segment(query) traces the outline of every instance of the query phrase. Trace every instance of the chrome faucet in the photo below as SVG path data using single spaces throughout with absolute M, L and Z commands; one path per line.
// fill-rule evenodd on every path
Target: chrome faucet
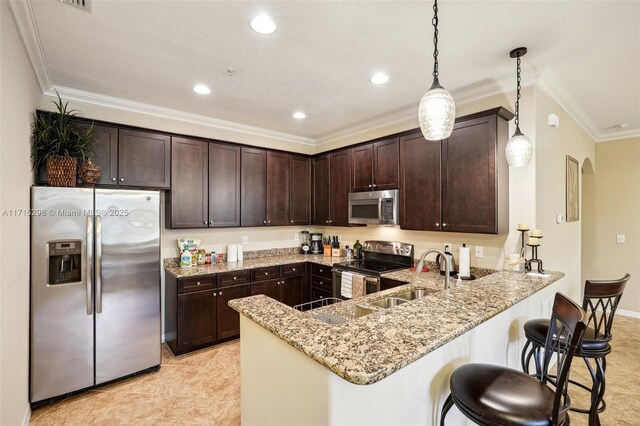
M 421 273 L 423 268 L 424 260 L 427 255 L 433 253 L 441 255 L 443 258 L 447 258 L 444 252 L 437 249 L 432 248 L 426 250 L 421 256 L 417 265 L 416 270 L 417 273 Z M 450 273 L 449 262 L 445 262 L 445 274 L 444 276 L 445 280 L 444 285 L 444 289 L 450 289 Z

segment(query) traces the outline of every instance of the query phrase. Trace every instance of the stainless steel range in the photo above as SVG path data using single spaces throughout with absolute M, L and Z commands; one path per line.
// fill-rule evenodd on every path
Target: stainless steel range
M 334 264 L 333 269 L 333 293 L 334 297 L 340 297 L 340 286 L 342 279 L 342 273 L 346 271 L 360 274 L 365 276 L 366 294 L 374 293 L 380 291 L 380 277 L 383 273 L 410 268 L 414 262 L 414 245 L 400 242 L 374 241 L 365 241 L 363 245 L 363 259 Z

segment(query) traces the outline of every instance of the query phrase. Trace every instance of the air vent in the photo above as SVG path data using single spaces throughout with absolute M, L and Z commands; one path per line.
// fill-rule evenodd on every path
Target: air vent
M 89 12 L 91 11 L 91 0 L 60 0 L 61 2 L 78 8 Z

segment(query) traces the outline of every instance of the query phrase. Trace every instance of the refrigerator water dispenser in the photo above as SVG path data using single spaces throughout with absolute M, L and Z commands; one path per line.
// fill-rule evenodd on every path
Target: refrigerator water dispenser
M 58 240 L 47 242 L 48 248 L 48 279 L 47 284 L 52 285 L 74 283 L 82 281 L 81 271 L 82 261 L 82 251 L 81 253 L 82 244 L 82 240 Z

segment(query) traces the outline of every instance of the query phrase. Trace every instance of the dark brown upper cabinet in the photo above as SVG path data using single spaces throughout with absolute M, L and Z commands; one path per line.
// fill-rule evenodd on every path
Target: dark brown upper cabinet
M 118 186 L 145 187 L 165 189 L 170 189 L 170 168 L 171 139 L 169 135 L 128 129 L 120 129 L 118 133 Z
M 428 141 L 423 137 L 422 132 L 420 130 L 400 138 L 400 165 L 401 176 L 400 207 L 401 229 L 435 231 L 440 230 L 441 220 L 441 141 Z
M 208 175 L 209 163 L 208 159 L 209 142 L 177 137 L 173 137 L 171 144 L 171 186 L 173 190 L 167 194 L 165 203 L 167 208 L 166 219 L 169 228 L 199 228 L 208 227 L 208 211 L 209 191 L 208 186 L 209 180 Z
M 93 162 L 100 166 L 101 170 L 101 177 L 98 185 L 108 185 L 115 186 L 118 182 L 117 178 L 118 168 L 118 129 L 114 127 L 98 125 L 94 125 L 94 137 L 96 141 L 94 149 L 94 154 L 92 158 Z M 83 122 L 82 126 L 89 126 Z
M 290 154 L 272 151 L 267 151 L 267 158 L 266 172 L 267 176 L 267 193 L 266 197 L 267 209 L 267 225 L 272 226 L 285 226 L 290 224 L 290 198 L 291 158 Z
M 244 147 L 241 150 L 241 226 L 246 227 L 254 227 L 267 225 L 266 212 L 266 204 L 267 150 Z
M 311 159 L 305 156 L 291 155 L 290 170 L 290 225 L 306 225 L 310 224 L 311 201 Z
M 343 149 L 343 150 L 332 152 L 330 156 L 330 212 L 329 225 L 334 226 L 349 226 L 348 219 L 348 199 L 351 188 L 351 149 Z M 327 185 L 327 181 L 323 184 Z
M 312 224 L 317 225 L 328 225 L 330 217 L 329 215 L 330 209 L 330 155 L 326 154 L 313 158 L 312 164 L 312 183 L 313 187 L 312 196 Z
M 400 185 L 399 166 L 399 138 L 395 137 L 356 147 L 351 149 L 352 169 L 352 192 L 358 192 L 364 191 L 398 189 Z
M 209 227 L 236 227 L 241 225 L 241 211 L 240 207 L 241 195 L 241 146 L 216 143 L 209 143 L 209 186 L 208 209 Z
M 493 234 L 508 232 L 508 166 L 504 152 L 508 136 L 508 122 L 514 115 L 503 108 L 496 108 L 457 119 L 450 138 L 442 141 L 426 141 L 419 131 L 401 138 L 400 146 L 401 194 L 401 229 Z

